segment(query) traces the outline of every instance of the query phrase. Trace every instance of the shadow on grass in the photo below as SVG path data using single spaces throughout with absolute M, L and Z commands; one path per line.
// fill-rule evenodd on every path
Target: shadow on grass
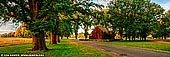
M 158 39 L 156 40 L 126 40 L 114 41 L 112 42 L 154 42 L 163 41 L 168 42 L 169 41 L 170 43 L 170 40 L 162 40 Z
M 73 48 L 48 48 L 47 52 L 48 51 L 57 50 L 69 50 Z
M 12 46 L 19 45 L 23 45 L 32 44 L 30 43 L 22 43 L 20 44 L 9 44 L 1 46 L 0 47 Z
M 121 40 L 119 41 L 112 41 L 115 42 L 150 42 L 150 40 Z

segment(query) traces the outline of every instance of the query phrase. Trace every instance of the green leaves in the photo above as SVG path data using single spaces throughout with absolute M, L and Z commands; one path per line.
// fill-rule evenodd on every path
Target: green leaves
M 146 33 L 142 33 L 144 34 L 148 33 L 154 30 L 153 29 L 153 28 L 155 24 L 156 21 L 157 23 L 157 19 L 162 15 L 164 10 L 162 9 L 164 8 L 160 7 L 161 6 L 155 3 L 151 3 L 150 1 L 142 0 L 115 0 L 111 1 L 108 5 L 109 5 L 109 11 L 106 13 L 108 14 L 112 17 L 109 17 L 110 21 L 108 22 L 112 25 L 111 27 L 115 29 L 121 29 L 119 28 L 126 29 L 124 30 L 128 32 L 135 31 L 147 31 Z
M 48 21 L 36 20 L 32 21 L 34 20 L 31 21 L 33 22 L 29 22 L 25 23 L 27 24 L 27 29 L 31 30 L 32 31 L 40 31 L 38 30 L 43 31 L 47 31 L 52 30 L 52 29 L 55 25 L 54 26 L 53 21 Z
M 71 35 L 72 33 L 72 26 L 70 20 L 68 20 L 62 19 L 60 22 L 59 27 L 59 31 L 57 32 L 61 35 L 63 35 L 67 37 Z

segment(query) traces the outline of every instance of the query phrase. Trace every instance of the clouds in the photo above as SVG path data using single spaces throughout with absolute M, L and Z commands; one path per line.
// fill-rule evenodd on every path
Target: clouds
M 170 10 L 170 0 L 152 0 L 150 1 L 158 4 L 162 6 L 165 10 L 165 12 L 169 10 Z
M 1 24 L 0 29 L 0 34 L 4 33 L 13 32 L 15 31 L 16 27 L 16 25 L 11 21 Z
M 12 32 L 15 32 L 12 30 L 0 30 L 0 34 Z
M 106 7 L 104 7 L 105 9 L 108 5 L 107 4 L 112 0 L 94 0 L 92 1 L 98 4 L 104 5 Z
M 170 2 L 166 2 L 168 3 L 162 4 L 162 6 L 165 10 L 165 12 L 169 10 L 170 10 Z

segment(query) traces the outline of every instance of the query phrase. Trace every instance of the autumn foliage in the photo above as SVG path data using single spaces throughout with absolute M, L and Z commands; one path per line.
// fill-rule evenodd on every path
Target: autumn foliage
M 16 30 L 14 36 L 17 37 L 23 37 L 26 38 L 24 37 L 29 38 L 31 37 L 31 31 L 27 30 L 26 28 L 26 24 L 23 24 L 19 26 Z

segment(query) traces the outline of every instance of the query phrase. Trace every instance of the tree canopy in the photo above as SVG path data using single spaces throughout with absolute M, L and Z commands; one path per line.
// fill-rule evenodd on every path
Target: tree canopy
M 55 30 L 56 32 L 54 33 L 59 33 L 59 29 L 57 29 L 55 28 L 59 28 L 69 30 L 65 33 L 67 35 L 71 33 L 69 32 L 72 32 L 70 28 L 71 28 L 71 20 L 72 22 L 75 19 L 72 15 L 78 12 L 79 13 L 82 15 L 87 16 L 91 15 L 90 14 L 90 7 L 100 6 L 99 5 L 92 2 L 88 0 L 3 0 L 5 1 L 0 1 L 0 10 L 3 10 L 1 11 L 0 12 L 0 16 L 3 21 L 7 21 L 12 20 L 14 22 L 22 22 L 26 24 L 27 29 L 31 31 L 33 36 L 33 43 L 32 50 L 45 50 L 47 49 L 45 43 L 44 35 L 46 31 L 51 31 Z M 61 26 L 65 26 L 65 27 L 62 28 L 61 27 Z M 59 24 L 60 25 L 59 27 L 58 24 Z M 84 20 L 86 19 L 81 19 Z M 58 23 L 63 23 L 61 24 Z M 69 22 L 70 24 L 68 24 Z
M 148 34 L 152 31 L 154 27 L 153 27 L 155 22 L 157 22 L 158 18 L 163 15 L 164 9 L 159 5 L 155 3 L 151 3 L 150 0 L 114 0 L 109 3 L 109 10 L 107 14 L 109 14 L 109 24 L 111 24 L 112 29 L 115 30 L 119 31 L 120 35 L 122 36 L 124 30 L 126 33 L 128 37 L 129 35 L 128 39 L 129 38 L 131 37 L 129 36 L 134 36 L 135 39 L 136 34 L 139 33 L 141 34 L 141 37 L 146 39 L 147 34 Z

